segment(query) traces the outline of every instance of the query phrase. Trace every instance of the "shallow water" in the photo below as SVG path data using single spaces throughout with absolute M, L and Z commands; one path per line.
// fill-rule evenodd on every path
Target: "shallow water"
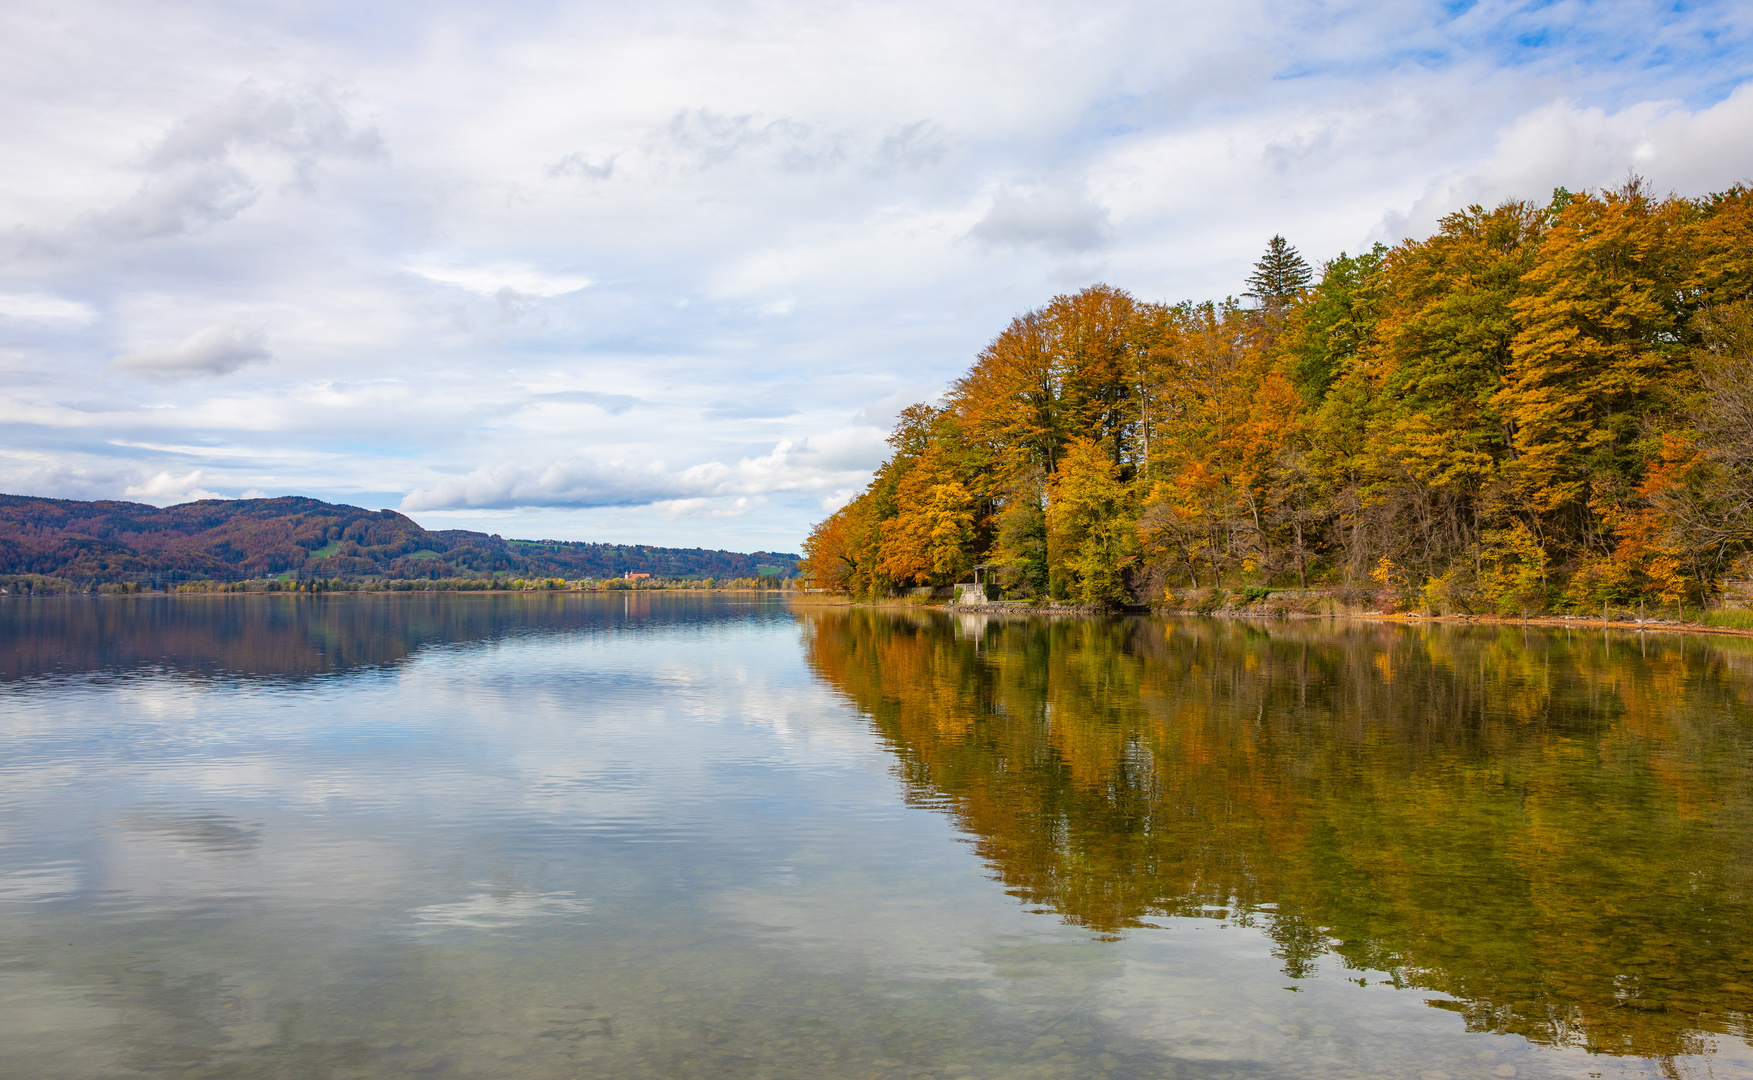
M 1742 641 L 1305 622 L 1243 625 L 1197 620 L 1040 621 L 815 609 L 723 596 L 460 595 L 0 599 L 0 1077 L 45 1077 L 1338 1077 L 1753 1076 L 1753 649 Z

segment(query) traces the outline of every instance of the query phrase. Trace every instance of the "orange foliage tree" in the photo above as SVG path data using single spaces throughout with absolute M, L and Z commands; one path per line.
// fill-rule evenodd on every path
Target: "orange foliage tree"
M 1701 199 L 1658 198 L 1636 180 L 1613 190 L 1463 209 L 1444 218 L 1434 235 L 1309 267 L 1277 236 L 1249 279 L 1251 301 L 1147 303 L 1104 283 L 1061 296 L 1010 321 L 938 404 L 907 410 L 890 441 L 895 450 L 864 491 L 818 526 L 806 546 L 805 572 L 823 589 L 867 596 L 962 579 L 976 563 L 997 564 L 1011 593 L 1107 604 L 1159 601 L 1178 587 L 1337 585 L 1372 590 L 1388 565 L 1396 600 L 1456 610 L 1586 608 L 1641 599 L 1670 603 L 1706 601 L 1753 542 L 1753 391 L 1745 340 L 1753 338 L 1753 200 L 1744 186 Z

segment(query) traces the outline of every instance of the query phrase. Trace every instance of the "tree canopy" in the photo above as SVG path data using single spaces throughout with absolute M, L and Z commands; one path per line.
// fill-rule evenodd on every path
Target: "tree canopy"
M 977 562 L 1003 565 L 1011 594 L 1111 603 L 1159 601 L 1178 588 L 1332 586 L 1383 591 L 1397 604 L 1450 611 L 1599 611 L 1604 604 L 1709 602 L 1753 545 L 1753 471 L 1746 386 L 1753 384 L 1753 192 L 1743 185 L 1703 198 L 1657 197 L 1636 179 L 1616 189 L 1466 208 L 1446 216 L 1432 236 L 1327 259 L 1315 274 L 1282 236 L 1273 236 L 1248 281 L 1252 300 L 1148 302 L 1105 283 L 1062 295 L 1011 320 L 942 398 L 903 413 L 889 457 L 862 494 L 817 526 L 806 544 L 805 572 L 822 588 L 865 596 L 955 581 Z

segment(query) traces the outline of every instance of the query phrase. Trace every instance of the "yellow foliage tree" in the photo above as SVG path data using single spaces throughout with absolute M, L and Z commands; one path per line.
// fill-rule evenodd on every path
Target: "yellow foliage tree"
M 1056 597 L 1073 597 L 1090 604 L 1111 605 L 1123 604 L 1130 598 L 1124 582 L 1124 570 L 1136 551 L 1136 527 L 1128 491 L 1103 445 L 1093 438 L 1073 439 L 1049 490 L 1049 502 L 1046 515 L 1050 583 Z

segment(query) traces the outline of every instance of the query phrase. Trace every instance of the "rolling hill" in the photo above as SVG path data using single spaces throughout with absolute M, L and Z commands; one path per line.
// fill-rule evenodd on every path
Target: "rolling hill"
M 29 574 L 100 583 L 135 582 L 160 585 L 193 580 L 233 581 L 289 574 L 301 578 L 346 579 L 484 577 L 503 571 L 520 577 L 606 578 L 630 572 L 673 578 L 734 578 L 773 574 L 795 576 L 798 556 L 789 554 L 571 542 L 514 540 L 466 530 L 429 531 L 395 510 L 376 511 L 301 497 L 202 501 L 167 507 L 116 501 L 83 501 L 0 495 L 0 574 Z

